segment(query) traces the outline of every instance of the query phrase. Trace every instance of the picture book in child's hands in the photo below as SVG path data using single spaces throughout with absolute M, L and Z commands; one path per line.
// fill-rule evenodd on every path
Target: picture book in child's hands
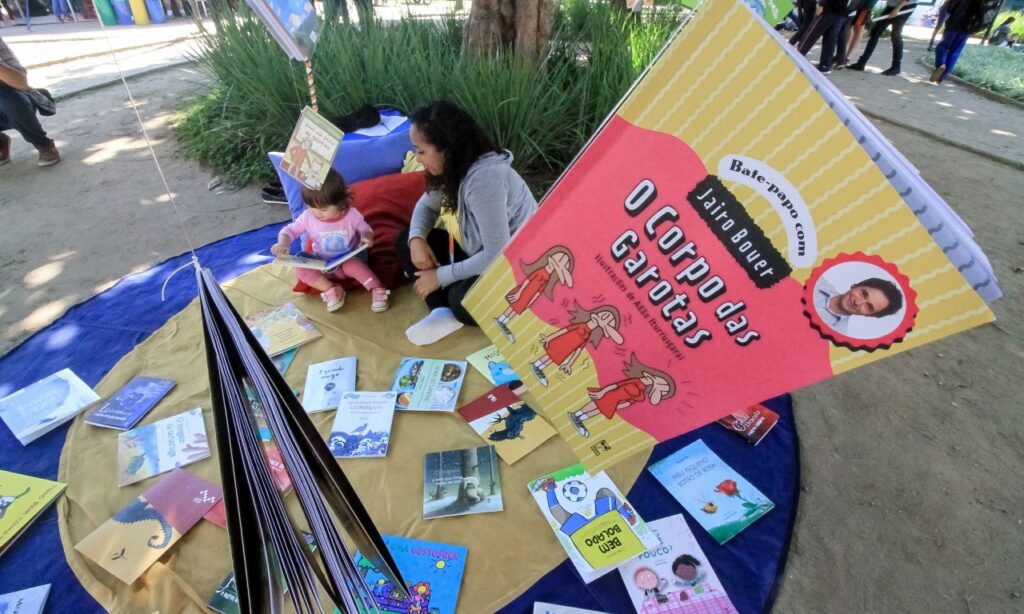
M 575 568 L 587 582 L 600 576 L 599 572 L 616 566 L 657 545 L 657 538 L 604 471 L 592 476 L 585 472 L 581 463 L 529 482 L 528 488 Z
M 0 556 L 60 494 L 65 488 L 66 484 L 6 471 L 0 470 Z
M 84 418 L 85 422 L 92 425 L 123 430 L 130 429 L 166 395 L 175 385 L 174 380 L 136 376 Z
M 756 404 L 745 409 L 734 412 L 718 420 L 719 424 L 740 436 L 752 445 L 757 445 L 777 423 L 779 416 L 776 412 L 761 404 Z
M 309 107 L 305 107 L 299 117 L 280 163 L 281 170 L 289 174 L 310 190 L 319 190 L 331 169 L 331 165 L 344 134 L 340 129 Z
M 346 392 L 342 394 L 330 435 L 327 443 L 333 455 L 338 458 L 363 457 L 385 457 L 387 452 L 395 406 L 396 393 L 392 391 L 385 392 Z
M 317 339 L 322 336 L 312 323 L 290 302 L 246 316 L 244 320 L 259 343 L 266 353 L 272 357 Z
M 455 411 L 459 394 L 465 375 L 466 361 L 440 360 L 416 358 L 403 358 L 400 364 L 391 389 L 397 393 L 396 408 L 400 410 L 417 411 Z
M 773 508 L 774 504 L 756 488 L 725 463 L 700 439 L 647 468 L 693 518 L 721 544 L 725 543 Z
M 487 443 L 494 445 L 498 455 L 510 465 L 523 457 L 556 434 L 555 429 L 542 417 L 537 415 L 528 405 L 506 386 L 498 386 L 478 399 L 460 408 L 458 412 Z
M 678 514 L 665 518 L 649 522 L 649 526 L 659 538 L 660 544 L 654 548 L 625 563 L 618 568 L 637 614 L 704 614 L 712 612 L 716 614 L 735 614 L 736 610 L 724 589 L 709 561 L 698 544 L 682 515 Z
M 69 369 L 64 369 L 0 399 L 0 416 L 22 445 L 26 445 L 71 419 L 91 404 L 99 400 L 99 396 L 75 374 Z
M 604 612 L 555 604 L 540 602 L 534 602 L 533 614 L 605 614 Z
M 368 245 L 362 242 L 358 247 L 328 261 L 299 255 L 291 255 L 277 256 L 275 260 L 275 264 L 297 268 L 302 268 L 316 270 L 326 273 L 335 269 L 345 262 L 368 249 Z
M 355 558 L 356 564 L 366 584 L 371 587 L 372 597 L 383 612 L 404 614 L 412 612 L 421 612 L 425 614 L 455 614 L 456 606 L 466 562 L 467 551 L 465 547 L 383 534 L 384 541 L 409 589 L 410 600 L 396 599 L 392 592 L 393 587 L 368 559 L 357 553 Z
M 423 493 L 424 519 L 479 513 L 496 512 L 503 509 L 499 471 L 494 446 L 481 446 L 476 448 L 435 452 L 425 454 L 424 469 L 424 488 Z
M 302 397 L 302 404 L 307 413 L 312 413 L 336 409 L 339 404 L 342 393 L 355 390 L 357 357 L 346 357 L 313 364 L 308 367 L 304 391 Z
M 51 585 L 47 584 L 0 595 L 0 614 L 42 614 Z
M 171 547 L 221 499 L 222 494 L 219 488 L 181 469 L 175 469 L 114 515 L 75 546 L 78 551 L 125 583 L 131 584 Z
M 507 385 L 514 391 L 518 393 L 525 387 L 522 381 L 514 371 L 496 346 L 492 345 L 467 356 L 467 361 L 475 368 L 490 382 L 496 386 Z
M 118 485 L 124 486 L 209 457 L 210 453 L 202 409 L 196 408 L 177 415 L 119 434 L 117 455 L 119 468 Z

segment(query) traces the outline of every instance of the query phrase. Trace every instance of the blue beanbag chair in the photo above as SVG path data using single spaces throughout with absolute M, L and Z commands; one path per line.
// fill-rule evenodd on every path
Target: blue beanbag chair
M 406 154 L 414 149 L 408 133 L 411 123 L 407 121 L 385 136 L 369 138 L 356 134 L 346 134 L 332 163 L 332 167 L 339 173 L 348 185 L 360 181 L 398 172 L 401 170 Z M 279 176 L 290 210 L 292 219 L 295 219 L 307 208 L 301 197 L 301 183 L 279 168 L 283 153 L 271 152 L 268 156 Z

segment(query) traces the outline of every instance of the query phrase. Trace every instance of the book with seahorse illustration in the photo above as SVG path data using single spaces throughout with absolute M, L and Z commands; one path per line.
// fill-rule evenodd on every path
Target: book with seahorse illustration
M 195 408 L 188 411 L 118 434 L 118 486 L 124 486 L 209 457 L 210 452 L 202 409 Z
M 66 484 L 6 471 L 0 470 L 0 556 L 60 494 L 65 488 Z
M 165 553 L 221 499 L 222 493 L 219 488 L 181 469 L 177 468 L 115 514 L 76 545 L 75 549 L 125 583 L 131 584 Z
M 495 388 L 474 401 L 459 409 L 458 412 L 474 430 L 489 444 L 493 445 L 497 454 L 506 462 L 511 465 L 538 447 L 556 433 L 555 429 L 542 417 L 535 412 L 506 385 L 502 385 Z

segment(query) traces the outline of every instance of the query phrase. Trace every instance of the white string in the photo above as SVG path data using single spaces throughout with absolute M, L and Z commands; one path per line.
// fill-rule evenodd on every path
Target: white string
M 167 275 L 161 287 L 161 302 L 165 302 L 165 290 L 172 277 L 178 273 L 191 265 L 198 270 L 199 266 L 198 259 L 193 251 L 192 259 L 176 269 Z
M 193 264 L 198 271 L 199 265 L 198 257 L 190 236 L 184 224 L 176 203 L 169 186 L 138 109 L 133 95 L 118 61 L 103 20 L 98 18 L 99 23 L 112 58 L 123 85 L 128 95 L 129 101 L 134 112 L 150 153 L 159 175 L 167 196 L 171 204 L 189 248 L 192 258 L 189 264 Z M 164 289 L 170 279 L 170 275 L 164 283 Z M 160 294 L 163 301 L 163 287 Z

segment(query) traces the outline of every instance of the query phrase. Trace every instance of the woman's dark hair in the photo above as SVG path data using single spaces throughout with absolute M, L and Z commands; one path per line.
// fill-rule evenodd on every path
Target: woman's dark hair
M 485 154 L 492 152 L 500 152 L 492 140 L 469 114 L 453 103 L 445 100 L 439 100 L 424 105 L 416 109 L 410 116 L 412 122 L 428 143 L 438 149 L 444 156 L 443 173 L 439 177 L 426 172 L 427 191 L 440 191 L 442 198 L 442 208 L 450 212 L 457 212 L 459 187 L 472 164 Z
M 347 209 L 350 203 L 351 194 L 341 175 L 332 168 L 328 173 L 321 187 L 317 190 L 311 189 L 305 186 L 301 186 L 301 197 L 308 207 L 319 209 L 325 209 L 331 206 L 337 206 L 343 211 Z
M 890 281 L 877 278 L 869 278 L 855 284 L 850 288 L 864 287 L 877 289 L 885 296 L 888 301 L 887 307 L 872 314 L 870 316 L 879 318 L 894 314 L 900 310 L 903 304 L 903 297 L 902 293 L 898 287 Z

